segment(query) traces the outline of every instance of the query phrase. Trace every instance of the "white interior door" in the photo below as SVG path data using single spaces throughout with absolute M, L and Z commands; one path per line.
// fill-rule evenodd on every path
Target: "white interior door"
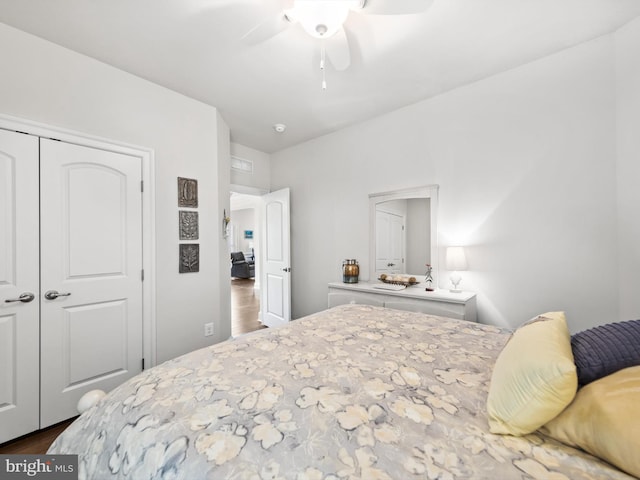
M 404 218 L 396 214 L 380 211 L 376 211 L 376 272 L 399 273 L 403 272 L 404 268 Z
M 262 322 L 269 327 L 280 325 L 289 322 L 291 318 L 290 245 L 290 190 L 286 188 L 263 196 L 262 214 L 263 224 L 262 232 L 263 244 L 262 254 L 264 258 L 264 270 L 261 291 L 261 302 Z
M 0 129 L 0 443 L 39 429 L 39 300 L 38 169 L 38 137 Z
M 41 138 L 41 289 L 41 429 L 75 415 L 77 401 L 87 391 L 97 389 L 108 391 L 140 371 L 142 367 L 142 219 L 141 160 L 137 157 Z

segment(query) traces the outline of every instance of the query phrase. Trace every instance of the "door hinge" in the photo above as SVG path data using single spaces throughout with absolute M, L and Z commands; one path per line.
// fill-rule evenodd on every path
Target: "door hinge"
M 141 269 L 141 281 L 144 281 L 144 269 Z
M 144 192 L 144 181 L 141 180 L 140 184 L 141 188 L 141 192 Z
M 146 369 L 145 368 L 145 361 L 143 357 L 141 362 L 142 366 L 142 370 Z

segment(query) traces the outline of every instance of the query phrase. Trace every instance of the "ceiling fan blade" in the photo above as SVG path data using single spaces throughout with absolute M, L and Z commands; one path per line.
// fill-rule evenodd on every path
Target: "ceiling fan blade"
M 364 7 L 358 11 L 366 14 L 387 15 L 412 14 L 423 12 L 430 8 L 434 1 L 435 0 L 366 0 Z
M 339 71 L 347 69 L 351 63 L 351 59 L 349 43 L 344 28 L 340 28 L 334 35 L 324 40 L 324 44 L 326 55 L 335 69 Z
M 278 14 L 270 15 L 244 35 L 241 39 L 244 44 L 254 45 L 263 42 L 277 35 L 291 25 L 290 21 L 285 16 L 284 12 L 280 11 Z

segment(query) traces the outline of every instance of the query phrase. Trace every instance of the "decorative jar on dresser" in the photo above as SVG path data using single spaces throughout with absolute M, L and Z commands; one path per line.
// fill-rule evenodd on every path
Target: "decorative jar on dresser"
M 328 285 L 329 290 L 328 297 L 328 306 L 331 307 L 343 304 L 356 303 L 424 313 L 475 322 L 477 321 L 476 298 L 475 293 L 467 292 L 454 293 L 447 290 L 426 291 L 423 284 L 412 286 L 398 290 L 389 290 L 378 282 L 363 282 L 355 284 L 348 284 L 337 282 L 333 282 Z

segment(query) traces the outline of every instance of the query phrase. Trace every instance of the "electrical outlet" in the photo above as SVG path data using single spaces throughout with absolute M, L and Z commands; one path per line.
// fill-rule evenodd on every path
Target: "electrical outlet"
M 212 323 L 207 323 L 205 324 L 204 325 L 204 336 L 212 336 L 214 333 L 214 324 Z

